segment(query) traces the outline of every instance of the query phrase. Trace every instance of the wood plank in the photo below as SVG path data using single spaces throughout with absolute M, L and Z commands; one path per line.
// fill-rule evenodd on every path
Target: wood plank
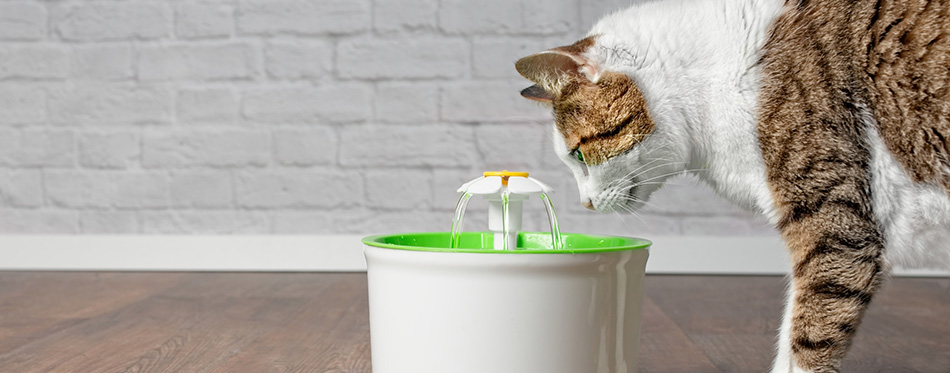
M 652 297 L 645 297 L 643 305 L 643 311 L 641 325 L 641 334 L 639 360 L 639 368 L 641 372 L 711 372 L 717 369 L 704 352 L 699 348 L 692 341 L 668 315 L 657 306 Z
M 781 277 L 769 276 L 647 276 L 646 293 L 689 335 L 728 334 L 774 335 L 779 328 L 784 296 L 784 282 Z
M 195 274 L 183 273 L 133 273 L 111 272 L 13 272 L 0 275 L 0 289 L 5 289 L 0 301 L 0 322 L 39 315 L 51 318 L 87 318 L 145 298 L 159 291 L 179 284 Z
M 218 372 L 228 372 L 243 371 L 255 372 L 278 371 L 326 371 L 333 360 L 327 354 L 342 347 L 333 345 L 334 341 L 331 334 L 337 326 L 347 322 L 352 323 L 355 316 L 369 319 L 365 302 L 366 292 L 365 274 L 323 274 L 339 279 L 333 285 L 318 293 L 311 293 L 306 303 L 302 304 L 294 315 L 256 340 L 254 344 L 213 371 Z M 368 335 L 346 337 L 347 345 L 342 348 L 361 349 L 361 343 L 368 343 Z M 358 306 L 359 311 L 354 311 L 354 305 Z M 368 354 L 365 358 L 368 365 Z
M 775 335 L 753 334 L 694 334 L 689 337 L 714 362 L 716 369 L 710 371 L 729 372 L 766 372 L 770 370 L 775 353 Z
M 725 276 L 647 276 L 646 292 L 672 321 L 681 328 L 685 336 L 710 359 L 713 368 L 705 371 L 768 371 L 774 355 L 775 337 L 778 329 L 782 303 L 783 278 L 773 276 L 749 276 L 745 277 Z
M 906 371 L 943 373 L 950 372 L 950 279 L 909 278 L 892 280 L 875 296 L 858 332 L 851 350 L 843 365 L 843 370 L 859 372 L 891 372 Z
M 160 346 L 177 334 L 189 329 L 198 319 L 192 315 L 199 314 L 202 308 L 219 307 L 220 300 L 200 302 L 151 298 L 112 313 L 86 320 L 73 326 L 45 336 L 0 355 L 0 365 L 12 372 L 106 372 L 93 366 L 110 367 L 113 371 L 123 371 L 115 368 L 124 364 L 136 354 L 148 351 L 154 346 Z
M 191 274 L 177 273 L 136 273 L 54 272 L 50 273 L 24 272 L 5 272 L 0 277 L 0 323 L 0 352 L 7 351 L 41 337 L 75 325 L 88 318 L 106 313 L 148 297 L 154 292 L 174 286 L 186 280 Z

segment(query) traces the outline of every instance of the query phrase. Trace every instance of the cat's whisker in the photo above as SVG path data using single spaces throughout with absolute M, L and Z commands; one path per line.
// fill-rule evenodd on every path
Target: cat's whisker
M 625 182 L 629 179 L 633 179 L 640 174 L 639 172 L 650 165 L 663 160 L 659 159 L 655 159 L 651 161 L 637 167 L 627 173 L 623 176 L 612 180 L 608 185 L 608 189 L 612 184 L 616 184 Z M 672 164 L 674 163 L 667 163 L 656 167 L 663 167 L 663 166 Z M 647 172 L 651 170 L 647 170 L 642 172 Z
M 632 179 L 636 179 L 636 178 L 649 172 L 660 168 L 671 166 L 677 166 L 683 163 L 681 162 L 670 162 L 672 163 L 667 163 L 655 166 L 637 173 L 635 174 L 631 174 L 626 178 Z M 677 172 L 681 172 L 686 170 L 681 170 L 683 171 L 675 171 Z
M 647 228 L 652 230 L 653 228 L 651 224 L 638 213 L 635 211 L 629 208 L 624 207 L 625 210 L 632 215 L 639 219 Z
M 689 172 L 696 171 L 692 169 L 684 169 L 686 170 L 682 170 L 659 175 L 646 179 L 642 180 L 642 182 L 647 182 L 655 180 L 661 178 L 673 176 L 686 173 Z
M 649 207 L 655 209 L 659 211 L 669 211 L 669 210 L 658 205 L 654 203 L 636 198 L 632 197 L 628 197 L 622 196 L 624 197 L 618 197 L 618 200 L 628 202 L 639 203 L 644 206 Z

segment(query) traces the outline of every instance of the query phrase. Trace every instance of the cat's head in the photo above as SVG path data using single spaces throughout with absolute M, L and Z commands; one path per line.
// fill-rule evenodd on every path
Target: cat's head
M 666 178 L 682 170 L 685 166 L 684 151 L 675 145 L 684 142 L 681 131 L 663 127 L 651 113 L 647 99 L 632 77 L 625 73 L 607 70 L 597 62 L 594 36 L 569 46 L 552 49 L 523 58 L 515 63 L 519 74 L 537 84 L 522 90 L 522 96 L 551 106 L 554 112 L 555 126 L 554 147 L 559 157 L 572 171 L 577 182 L 582 203 L 589 208 L 600 211 L 631 212 L 643 205 L 651 193 L 658 189 Z

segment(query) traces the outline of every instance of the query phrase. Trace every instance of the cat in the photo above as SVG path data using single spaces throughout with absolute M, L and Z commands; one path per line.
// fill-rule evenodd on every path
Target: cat
M 837 372 L 870 301 L 884 280 L 892 262 L 916 259 L 937 268 L 950 267 L 950 6 L 947 1 L 901 0 L 663 0 L 637 4 L 600 19 L 583 40 L 517 60 L 516 71 L 536 84 L 520 92 L 524 97 L 548 104 L 554 111 L 555 151 L 575 176 L 582 204 L 597 211 L 632 211 L 644 204 L 671 174 L 693 173 L 730 201 L 763 214 L 781 234 L 791 258 L 791 274 L 772 372 Z

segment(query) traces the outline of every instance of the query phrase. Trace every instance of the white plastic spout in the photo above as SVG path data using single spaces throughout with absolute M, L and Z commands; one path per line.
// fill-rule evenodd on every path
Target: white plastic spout
M 501 251 L 507 247 L 501 245 L 505 239 L 505 218 L 503 197 L 494 195 L 488 195 L 483 197 L 489 202 L 488 220 L 489 228 L 494 234 L 494 248 Z M 515 194 L 513 195 L 509 194 L 508 203 L 507 225 L 509 234 L 507 238 L 508 242 L 507 249 L 513 249 L 517 247 L 517 232 L 521 231 L 523 220 L 523 202 L 529 196 Z
M 498 172 L 485 172 L 483 177 L 475 179 L 461 186 L 457 191 L 475 195 L 481 195 L 489 204 L 488 218 L 489 228 L 494 234 L 494 250 L 516 249 L 518 233 L 522 229 L 523 215 L 523 201 L 527 200 L 531 195 L 538 195 L 551 192 L 551 188 L 538 180 L 528 177 L 528 173 L 512 172 L 504 171 Z

